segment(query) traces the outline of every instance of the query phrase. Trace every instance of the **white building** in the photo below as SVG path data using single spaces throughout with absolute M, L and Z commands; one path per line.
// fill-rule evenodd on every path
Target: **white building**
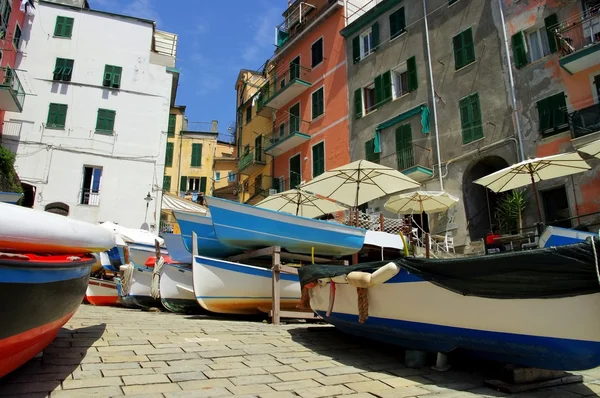
M 22 113 L 6 113 L 1 142 L 16 153 L 16 170 L 22 182 L 32 185 L 35 190 L 35 208 L 43 209 L 50 203 L 61 202 L 69 206 L 69 216 L 93 223 L 111 221 L 127 227 L 139 228 L 146 221 L 155 231 L 159 223 L 169 112 L 176 95 L 178 71 L 174 69 L 177 35 L 156 31 L 153 21 L 113 14 L 89 9 L 86 0 L 57 0 L 53 2 L 40 0 L 30 24 L 23 27 L 22 42 L 17 64 L 28 97 Z M 148 192 L 152 198 L 147 209 Z

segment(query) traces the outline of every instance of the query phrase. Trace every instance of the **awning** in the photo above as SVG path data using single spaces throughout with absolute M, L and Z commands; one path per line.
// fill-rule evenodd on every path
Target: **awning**
M 206 214 L 207 210 L 205 207 L 192 202 L 164 192 L 163 197 L 161 210 L 164 211 L 174 211 L 172 210 L 189 212 Z
M 375 132 L 374 145 L 374 153 L 381 153 L 381 142 L 380 137 L 381 131 L 385 129 L 400 123 L 405 120 L 420 113 L 421 115 L 422 133 L 427 135 L 430 131 L 429 118 L 429 108 L 425 105 L 419 105 L 407 111 L 392 118 L 387 120 L 376 126 Z

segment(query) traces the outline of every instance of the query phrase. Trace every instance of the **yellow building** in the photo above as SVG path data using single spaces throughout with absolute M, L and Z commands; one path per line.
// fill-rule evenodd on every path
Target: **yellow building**
M 213 173 L 214 184 L 212 194 L 214 196 L 231 200 L 237 200 L 237 193 L 233 193 L 237 191 L 237 167 L 238 159 L 234 154 L 235 144 L 225 142 L 221 141 L 217 141 L 215 154 L 214 158 Z
M 238 159 L 238 200 L 243 203 L 255 204 L 266 197 L 273 185 L 272 180 L 272 157 L 264 153 L 266 141 L 265 137 L 271 134 L 272 128 L 271 113 L 258 114 L 256 105 L 258 91 L 266 80 L 262 72 L 242 69 L 238 76 L 235 87 L 237 94 L 236 99 L 237 107 L 236 140 Z

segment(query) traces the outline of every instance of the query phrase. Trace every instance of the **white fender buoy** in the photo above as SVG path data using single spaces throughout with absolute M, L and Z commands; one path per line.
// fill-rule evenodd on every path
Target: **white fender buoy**
M 393 262 L 389 262 L 389 263 L 375 271 L 371 276 L 371 281 L 372 285 L 376 285 L 381 284 L 387 281 L 396 275 L 397 275 L 401 268 Z

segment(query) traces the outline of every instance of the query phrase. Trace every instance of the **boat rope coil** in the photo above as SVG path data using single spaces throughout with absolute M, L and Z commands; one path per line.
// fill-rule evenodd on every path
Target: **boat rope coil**
M 300 303 L 295 307 L 298 309 L 305 310 L 310 309 L 310 290 L 318 285 L 318 282 L 314 281 L 316 282 L 311 282 L 307 284 L 302 288 L 301 295 Z
M 358 322 L 362 324 L 368 319 L 368 288 L 357 288 L 358 304 L 358 313 L 359 317 Z
M 161 256 L 155 263 L 154 269 L 152 274 L 151 289 L 151 296 L 155 299 L 160 299 L 160 272 L 164 264 L 164 257 Z
M 131 286 L 134 267 L 132 263 L 129 263 L 119 268 L 122 272 L 121 285 L 122 296 L 124 297 L 129 295 Z

